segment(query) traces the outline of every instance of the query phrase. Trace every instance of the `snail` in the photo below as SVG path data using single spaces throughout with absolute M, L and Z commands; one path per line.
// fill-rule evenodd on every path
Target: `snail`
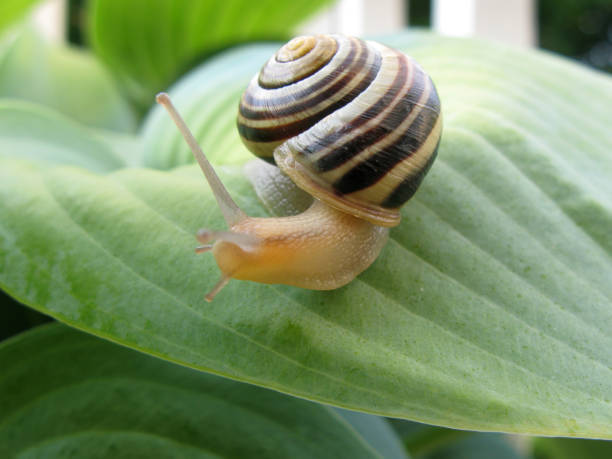
M 228 226 L 228 231 L 199 230 L 196 238 L 203 244 L 195 249 L 199 253 L 211 250 L 222 273 L 221 279 L 205 297 L 209 302 L 233 278 L 271 284 L 286 284 L 309 289 L 329 290 L 344 286 L 372 264 L 387 241 L 389 228 L 399 224 L 401 207 L 415 192 L 436 157 L 442 128 L 439 97 L 430 78 L 413 59 L 400 52 L 377 43 L 339 35 L 319 35 L 294 38 L 279 49 L 252 79 L 240 101 L 237 125 L 243 143 L 257 156 L 276 165 L 299 187 L 314 196 L 313 204 L 300 215 L 275 218 L 250 218 L 235 204 L 166 94 L 159 93 L 156 100 L 165 107 L 189 144 L 213 191 Z

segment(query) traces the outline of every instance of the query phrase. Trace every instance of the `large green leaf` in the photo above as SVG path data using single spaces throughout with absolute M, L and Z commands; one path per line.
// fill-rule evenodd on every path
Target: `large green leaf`
M 126 101 L 122 99 L 109 71 L 88 52 L 65 46 L 49 44 L 33 30 L 25 27 L 4 51 L 0 57 L 0 97 L 22 99 L 48 106 L 86 125 L 124 132 L 133 132 L 137 126 L 134 114 Z
M 505 49 L 470 41 L 440 39 L 410 34 L 386 39 L 416 56 L 431 73 L 440 91 L 446 123 L 438 159 L 418 194 L 403 208 L 403 223 L 391 231 L 391 239 L 374 266 L 344 289 L 320 292 L 234 281 L 209 305 L 201 299 L 219 275 L 211 257 L 193 255 L 194 233 L 199 226 L 222 228 L 221 216 L 195 166 L 171 172 L 125 170 L 102 177 L 74 169 L 45 170 L 10 160 L 0 165 L 0 285 L 22 301 L 75 326 L 166 359 L 313 400 L 369 412 L 459 428 L 558 435 L 612 438 L 612 240 L 611 125 L 612 83 L 609 78 L 559 59 L 538 53 Z M 247 214 L 261 215 L 266 213 L 239 167 L 225 168 L 221 176 Z M 233 54 L 235 79 L 229 73 L 215 89 L 228 95 L 248 73 Z M 219 103 L 217 117 L 228 120 L 235 107 Z M 160 157 L 166 166 L 187 161 L 182 157 Z M 199 131 L 198 114 L 192 108 L 185 113 Z M 251 47 L 244 50 L 244 66 L 253 66 Z M 236 137 L 231 125 L 218 131 Z
M 62 325 L 52 324 L 24 334 L 0 346 L 0 450 L 0 457 L 126 457 L 190 457 L 332 458 L 343 457 L 381 457 L 347 422 L 332 409 L 270 391 L 180 367 L 72 330 Z M 362 416 L 360 421 L 375 429 L 385 420 Z M 394 439 L 392 430 L 385 424 L 384 434 Z M 401 453 L 388 457 L 397 458 L 406 457 Z
M 330 0 L 295 0 L 288 2 L 281 0 L 238 0 L 223 2 L 212 0 L 133 0 L 128 2 L 121 0 L 95 0 L 90 7 L 91 41 L 98 54 L 117 74 L 132 97 L 144 107 L 148 107 L 154 94 L 163 89 L 199 58 L 230 46 L 252 40 L 265 40 L 286 38 L 295 26 Z

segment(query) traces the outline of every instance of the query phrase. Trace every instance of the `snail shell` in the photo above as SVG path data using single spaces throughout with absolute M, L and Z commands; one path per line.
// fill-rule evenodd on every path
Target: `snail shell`
M 400 219 L 399 208 L 414 194 L 435 158 L 442 128 L 439 98 L 431 79 L 413 59 L 400 52 L 377 43 L 338 35 L 320 35 L 293 39 L 281 48 L 251 81 L 240 102 L 237 124 L 243 142 L 256 155 L 270 162 L 274 161 L 299 187 L 332 207 L 381 226 L 396 226 Z
M 285 284 L 316 290 L 335 289 L 347 284 L 374 262 L 387 241 L 390 227 L 399 224 L 399 207 L 413 195 L 435 158 L 442 127 L 439 100 L 432 81 L 413 60 L 404 54 L 379 44 L 341 36 L 315 36 L 294 38 L 275 54 L 249 84 L 239 107 L 238 129 L 245 144 L 257 155 L 277 164 L 294 183 L 317 199 L 303 212 L 297 215 L 275 218 L 250 217 L 236 205 L 166 94 L 158 94 L 157 101 L 165 106 L 190 146 L 214 194 L 228 226 L 228 231 L 203 229 L 198 232 L 198 253 L 211 251 L 222 273 L 221 278 L 205 298 L 210 301 L 232 278 L 271 284 Z

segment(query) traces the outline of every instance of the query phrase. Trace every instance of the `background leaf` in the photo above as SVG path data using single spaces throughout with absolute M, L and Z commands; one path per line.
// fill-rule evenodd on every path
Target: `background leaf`
M 0 100 L 0 158 L 27 159 L 47 163 L 78 166 L 96 172 L 105 172 L 117 169 L 125 166 L 125 162 L 104 142 L 96 138 L 90 131 L 78 124 L 53 111 L 40 106 L 15 100 Z
M 608 441 L 603 441 L 576 439 L 554 438 L 535 438 L 533 447 L 534 451 L 533 457 L 536 459 L 571 459 L 578 458 L 601 459 L 606 459 L 612 456 L 612 442 Z
M 180 367 L 69 329 L 59 324 L 52 324 L 24 334 L 0 345 L 0 362 L 3 372 L 0 382 L 0 393 L 5 394 L 0 400 L 0 456 L 5 457 L 176 457 L 258 457 L 267 458 L 380 457 L 339 415 L 329 408 L 262 389 Z M 383 419 L 361 417 L 361 423 L 383 424 L 388 435 L 395 435 Z
M 0 33 L 15 21 L 24 16 L 33 5 L 39 2 L 39 0 L 12 0 L 0 2 Z
M 510 437 L 501 434 L 485 433 L 474 433 L 468 435 L 456 442 L 441 448 L 430 454 L 417 456 L 420 458 L 425 459 L 489 459 L 493 457 L 500 459 L 526 459 L 530 456 L 526 454 L 521 454 L 509 441 Z
M 390 424 L 388 420 L 380 417 L 343 409 L 335 408 L 335 411 L 343 418 L 377 451 L 386 459 L 407 457 L 406 452 L 400 439 Z
M 525 459 L 532 458 L 522 436 L 459 430 L 445 428 L 413 422 L 394 419 L 389 419 L 390 423 L 403 441 L 405 448 L 413 457 L 421 459 L 457 459 L 461 458 L 472 459 L 486 459 L 492 457 L 503 459 Z
M 239 164 L 252 157 L 235 132 L 237 109 L 240 97 L 248 82 L 261 66 L 278 48 L 278 43 L 268 45 L 250 45 L 226 52 L 208 61 L 188 74 L 173 86 L 170 90 L 174 103 L 181 107 L 181 114 L 188 120 L 190 128 L 206 153 L 219 164 Z M 144 156 L 143 161 L 145 166 L 158 169 L 168 169 L 193 162 L 193 155 L 174 125 L 168 123 L 168 117 L 166 112 L 157 107 L 148 114 L 143 123 L 142 132 Z
M 140 0 L 127 2 L 120 0 L 93 0 L 90 9 L 91 42 L 97 53 L 118 76 L 133 99 L 143 107 L 148 107 L 156 93 L 164 89 L 198 59 L 220 50 L 246 41 L 279 39 L 287 38 L 294 27 L 330 0 L 294 0 L 290 2 L 278 0 L 261 0 L 256 2 L 241 0 L 221 3 L 214 0 L 177 0 L 170 2 L 162 0 Z
M 35 310 L 20 304 L 11 297 L 7 295 L 4 291 L 0 290 L 0 316 L 2 319 L 0 322 L 0 341 L 4 340 L 25 330 L 52 320 L 50 317 L 39 313 Z
M 313 400 L 373 413 L 465 429 L 612 438 L 612 283 L 612 242 L 606 238 L 612 223 L 610 171 L 612 84 L 609 78 L 541 53 L 510 50 L 471 41 L 445 40 L 410 34 L 386 39 L 416 56 L 432 75 L 441 95 L 446 123 L 439 158 L 418 194 L 402 209 L 403 223 L 392 230 L 389 244 L 371 268 L 344 289 L 322 292 L 234 281 L 209 305 L 201 297 L 219 275 L 211 257 L 193 255 L 193 235 L 198 227 L 222 228 L 221 215 L 195 167 L 169 172 L 127 169 L 102 177 L 74 169 L 43 170 L 11 160 L 0 165 L 0 285 L 22 301 L 75 326 L 166 359 Z M 222 178 L 247 213 L 258 216 L 266 213 L 238 167 L 222 169 Z M 226 80 L 228 94 L 247 72 L 234 67 L 236 78 Z M 234 109 L 228 104 L 219 107 L 219 118 Z M 250 66 L 251 48 L 245 48 L 245 65 Z
M 389 419 L 389 421 L 396 432 L 402 440 L 407 450 L 415 457 L 425 457 L 436 452 L 444 449 L 449 445 L 454 445 L 460 442 L 464 438 L 475 434 L 474 432 L 463 430 L 459 430 L 446 428 L 414 422 L 396 419 Z M 486 435 L 486 433 L 480 433 L 480 435 Z
M 128 133 L 136 131 L 136 118 L 127 101 L 123 100 L 109 71 L 91 54 L 85 51 L 70 47 L 48 44 L 31 28 L 24 28 L 5 50 L 0 58 L 0 97 L 21 99 L 48 106 L 85 125 Z

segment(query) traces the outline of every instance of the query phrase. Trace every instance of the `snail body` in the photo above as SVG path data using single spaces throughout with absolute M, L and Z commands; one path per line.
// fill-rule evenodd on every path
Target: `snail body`
M 204 156 L 175 111 L 173 118 L 187 139 L 215 194 L 229 226 L 228 232 L 199 231 L 198 238 L 203 244 L 215 240 L 214 245 L 203 245 L 196 250 L 201 252 L 211 250 L 224 276 L 207 297 L 208 301 L 232 278 L 293 285 L 309 289 L 328 290 L 345 285 L 374 261 L 388 239 L 388 228 L 399 224 L 401 206 L 414 194 L 435 158 L 442 128 L 439 100 L 433 83 L 417 63 L 404 54 L 379 44 L 350 37 L 320 36 L 295 38 L 283 46 L 251 81 L 241 100 L 237 122 L 242 141 L 256 156 L 274 163 L 300 187 L 316 199 L 309 209 L 297 216 L 264 219 L 247 217 L 231 199 Z M 174 111 L 166 95 L 159 95 L 158 101 Z
M 355 271 L 362 272 L 375 260 L 387 240 L 388 229 L 339 211 L 316 200 L 309 208 L 299 215 L 277 218 L 247 218 L 232 226 L 230 232 L 252 236 L 254 243 L 245 242 L 241 244 L 230 241 L 218 240 L 211 250 L 222 272 L 234 278 L 272 284 L 286 284 L 309 289 L 328 290 L 347 284 L 355 277 Z

